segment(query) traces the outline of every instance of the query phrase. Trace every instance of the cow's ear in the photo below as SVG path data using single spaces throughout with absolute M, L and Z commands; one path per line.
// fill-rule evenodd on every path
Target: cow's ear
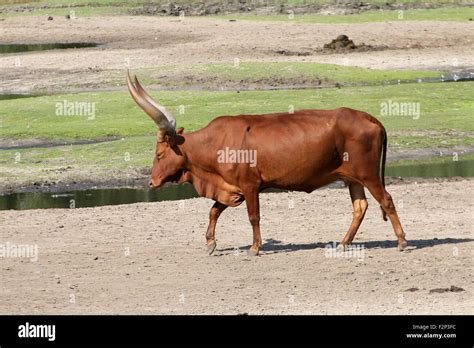
M 183 134 L 184 130 L 184 128 L 182 127 L 180 127 L 176 129 L 176 134 L 181 135 Z

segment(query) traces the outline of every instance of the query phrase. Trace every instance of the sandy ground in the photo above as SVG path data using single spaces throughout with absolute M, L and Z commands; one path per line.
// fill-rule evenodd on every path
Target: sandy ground
M 383 221 L 377 204 L 370 198 L 368 212 L 355 241 L 363 248 L 354 254 L 330 255 L 326 245 L 342 238 L 351 220 L 351 206 L 347 189 L 320 189 L 311 194 L 299 193 L 261 194 L 262 230 L 265 251 L 258 257 L 248 257 L 245 251 L 251 241 L 251 232 L 244 205 L 225 211 L 217 226 L 217 252 L 212 257 L 205 254 L 204 241 L 208 210 L 213 201 L 199 198 L 180 202 L 146 203 L 107 207 L 19 211 L 1 211 L 0 242 L 16 244 L 37 244 L 39 249 L 38 262 L 23 258 L 1 258 L 0 263 L 0 314 L 91 314 L 95 313 L 176 314 L 279 314 L 474 314 L 473 285 L 474 218 L 472 214 L 474 179 L 457 182 L 424 183 L 389 186 L 398 208 L 410 247 L 404 252 L 397 252 L 395 238 L 389 223 Z M 459 291 L 435 292 L 452 286 L 464 289 Z
M 205 18 L 186 18 L 182 20 L 175 18 L 119 16 L 80 18 L 71 21 L 57 16 L 52 22 L 43 17 L 13 17 L 0 21 L 0 36 L 5 43 L 75 42 L 81 41 L 102 43 L 104 47 L 75 50 L 61 50 L 1 55 L 0 60 L 0 92 L 37 92 L 45 89 L 60 90 L 66 86 L 85 86 L 89 88 L 101 87 L 105 79 L 113 79 L 109 73 L 129 67 L 133 69 L 174 64 L 194 64 L 220 62 L 233 62 L 235 58 L 245 61 L 309 61 L 381 69 L 439 69 L 444 70 L 469 69 L 473 67 L 474 45 L 474 22 L 452 22 L 408 21 L 377 23 L 347 24 L 297 24 L 293 22 L 278 22 L 230 21 Z M 357 43 L 378 46 L 389 46 L 387 50 L 371 52 L 355 52 L 347 54 L 324 54 L 316 50 L 341 34 L 346 34 Z M 294 52 L 311 51 L 310 56 L 283 56 L 275 52 L 283 49 Z

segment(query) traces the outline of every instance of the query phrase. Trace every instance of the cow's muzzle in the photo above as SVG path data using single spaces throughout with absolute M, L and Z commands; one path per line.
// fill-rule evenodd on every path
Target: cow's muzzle
M 162 182 L 160 181 L 156 181 L 152 179 L 149 180 L 149 185 L 150 189 L 155 189 L 161 186 L 162 184 Z

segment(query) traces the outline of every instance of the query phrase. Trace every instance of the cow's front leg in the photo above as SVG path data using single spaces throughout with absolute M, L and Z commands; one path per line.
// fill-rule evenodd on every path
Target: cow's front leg
M 251 256 L 257 256 L 259 252 L 262 247 L 262 241 L 260 231 L 260 227 L 259 223 L 260 219 L 259 206 L 259 202 L 258 191 L 252 191 L 247 194 L 244 193 L 245 200 L 246 202 L 249 220 L 252 226 L 253 232 L 253 243 L 251 247 L 247 253 Z
M 209 223 L 206 235 L 206 241 L 207 251 L 210 256 L 213 253 L 216 247 L 215 234 L 215 229 L 217 221 L 220 215 L 228 206 L 216 201 L 212 207 L 210 211 L 209 218 Z

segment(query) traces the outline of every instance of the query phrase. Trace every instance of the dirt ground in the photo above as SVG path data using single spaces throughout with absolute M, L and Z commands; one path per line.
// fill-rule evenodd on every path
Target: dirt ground
M 75 50 L 60 50 L 1 55 L 0 60 L 0 92 L 35 92 L 47 90 L 64 91 L 65 87 L 71 88 L 76 87 L 97 88 L 104 87 L 104 81 L 111 81 L 128 66 L 133 69 L 175 64 L 198 64 L 222 62 L 233 62 L 236 57 L 243 61 L 300 61 L 329 63 L 378 69 L 430 69 L 451 70 L 471 68 L 474 54 L 474 23 L 450 22 L 410 21 L 352 24 L 305 24 L 289 22 L 230 21 L 207 18 L 180 18 L 117 16 L 80 18 L 71 21 L 57 16 L 52 22 L 43 17 L 11 17 L 0 21 L 0 36 L 5 43 L 75 42 L 80 41 L 101 43 L 103 47 Z M 386 50 L 331 54 L 320 52 L 320 48 L 341 34 L 346 34 L 358 44 L 363 43 L 373 46 L 389 46 Z M 311 54 L 289 56 L 276 53 L 282 50 L 293 52 L 305 51 Z
M 389 223 L 382 220 L 379 206 L 370 198 L 368 212 L 355 241 L 362 249 L 342 254 L 333 254 L 327 245 L 341 240 L 351 220 L 351 206 L 347 189 L 322 189 L 311 193 L 269 193 L 261 195 L 262 229 L 265 250 L 259 257 L 249 257 L 246 253 L 252 238 L 244 204 L 224 212 L 217 226 L 217 250 L 213 256 L 206 255 L 204 240 L 208 211 L 213 202 L 202 198 L 182 201 L 85 208 L 18 211 L 0 211 L 2 243 L 38 244 L 38 260 L 33 262 L 25 258 L 2 258 L 0 265 L 0 314 L 224 314 L 470 314 L 474 313 L 473 280 L 474 223 L 472 193 L 474 189 L 474 180 L 463 180 L 458 182 L 416 183 L 389 186 L 409 241 L 409 248 L 402 253 L 397 250 L 394 234 Z

